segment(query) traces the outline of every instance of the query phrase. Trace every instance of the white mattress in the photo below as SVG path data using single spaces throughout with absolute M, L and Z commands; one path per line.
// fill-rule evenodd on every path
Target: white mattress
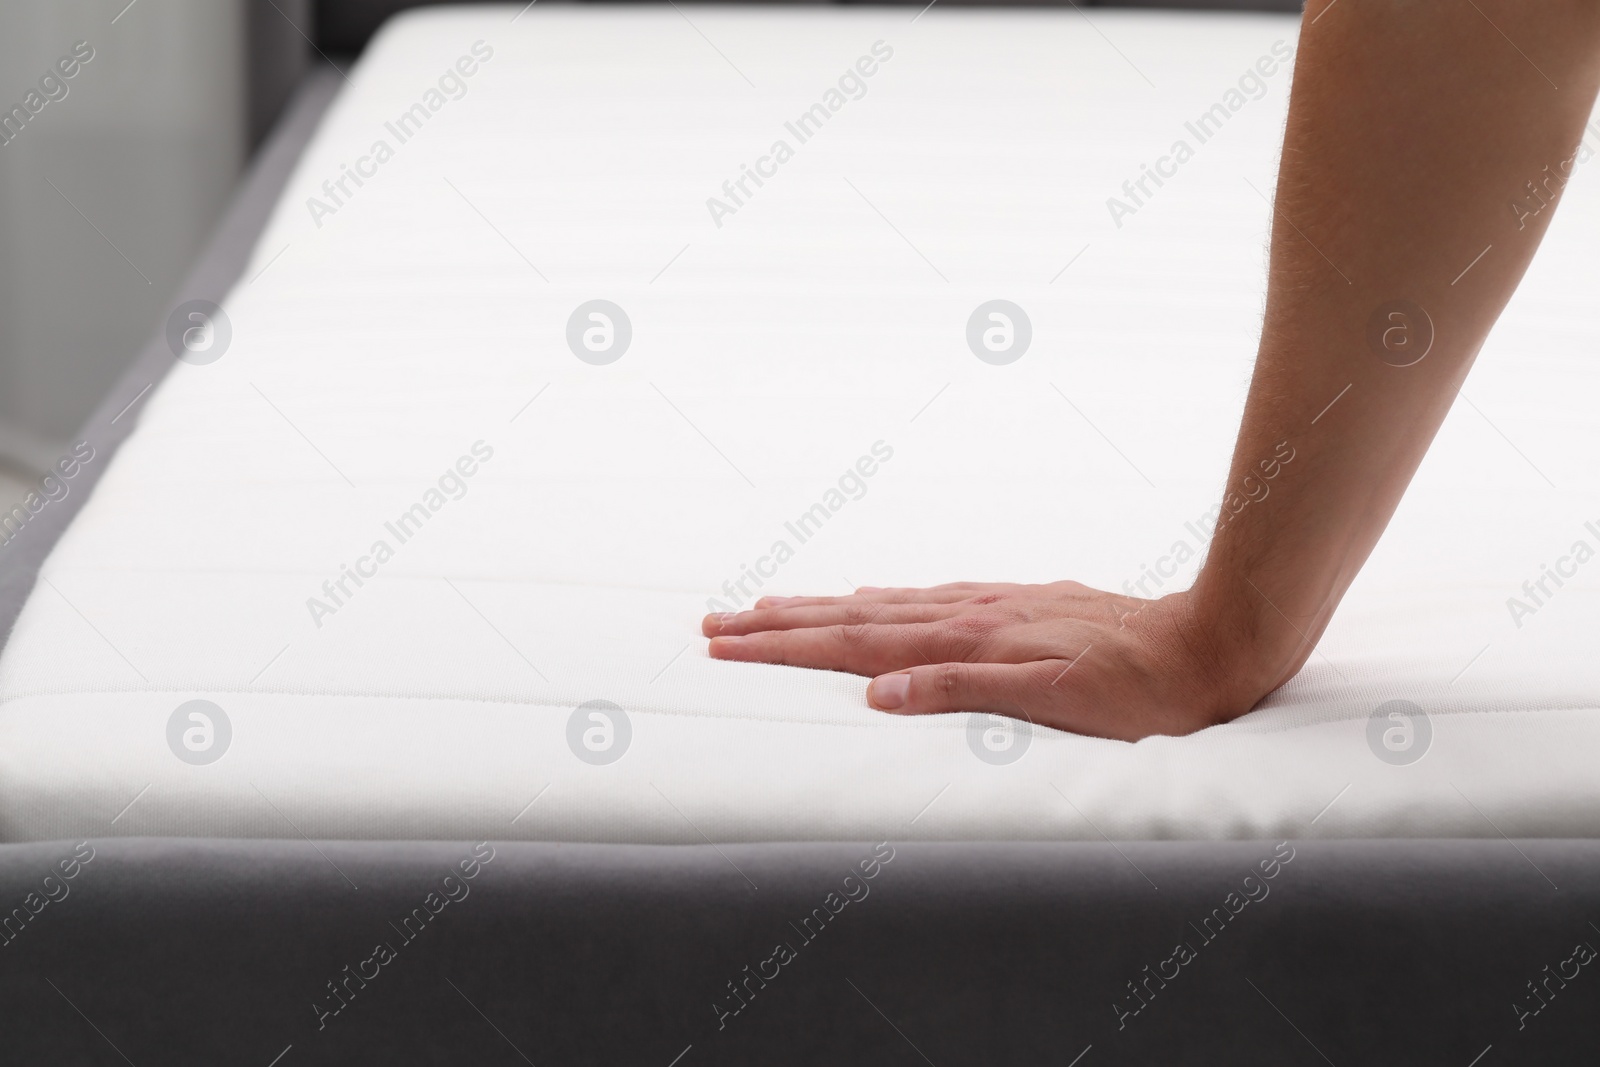
M 1117 589 L 1185 540 L 1217 500 L 1254 350 L 1271 184 L 1289 77 L 1280 70 L 1135 213 L 1115 222 L 1105 202 L 1160 155 L 1298 25 L 1292 17 L 1071 11 L 555 7 L 424 10 L 390 24 L 352 74 L 227 305 L 234 340 L 218 362 L 176 365 L 53 556 L 0 661 L 0 838 L 16 840 L 116 834 L 693 842 L 776 839 L 1591 835 L 1600 831 L 1600 562 L 1586 565 L 1519 627 L 1506 604 L 1600 520 L 1594 248 L 1600 235 L 1599 167 L 1580 167 L 1552 233 L 1378 550 L 1304 672 L 1244 719 L 1193 736 L 1118 743 L 1039 731 L 1020 760 L 1000 766 L 975 756 L 966 715 L 908 719 L 869 711 L 856 676 L 709 660 L 697 624 L 709 601 L 783 539 L 794 551 L 763 591 L 793 593 L 956 580 L 1078 580 Z M 494 54 L 335 214 L 314 221 L 306 201 L 361 156 L 480 39 Z M 979 361 L 965 343 L 968 315 L 991 298 L 1015 301 L 1032 319 L 1032 347 L 1009 366 Z M 625 308 L 634 334 L 623 357 L 603 367 L 576 359 L 564 336 L 573 309 L 596 298 Z M 1429 715 L 1432 747 L 1405 766 L 1379 759 L 1367 742 L 1372 710 L 1400 698 Z M 625 709 L 632 740 L 614 763 L 583 761 L 566 742 L 574 708 L 600 699 Z M 224 709 L 232 736 L 220 760 L 191 765 L 168 748 L 168 720 L 196 698 Z M 385 529 L 480 440 L 494 454 L 406 545 Z M 894 53 L 805 145 L 784 130 L 880 40 Z M 787 528 L 880 441 L 893 456 L 803 544 Z M 720 228 L 705 203 L 781 137 L 797 150 Z M 397 550 L 333 615 L 314 620 L 307 601 L 382 538 Z

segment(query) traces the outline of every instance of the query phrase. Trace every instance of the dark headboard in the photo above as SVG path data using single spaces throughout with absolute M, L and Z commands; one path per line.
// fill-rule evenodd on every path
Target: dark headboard
M 406 8 L 418 6 L 429 0 L 315 0 L 315 39 L 325 52 L 357 53 L 381 24 L 390 16 Z M 1301 0 L 1075 0 L 1079 6 L 1215 9 L 1298 12 L 1302 6 Z M 1067 6 L 1072 0 L 1020 0 L 1024 3 Z M 989 3 L 995 0 L 943 0 L 946 4 Z M 877 0 L 892 3 L 925 3 L 927 0 Z M 767 2 L 795 3 L 807 0 L 763 0 Z
M 430 3 L 469 2 L 465 0 L 248 0 L 250 84 L 248 125 L 251 146 L 259 145 L 274 124 L 310 64 L 332 56 L 341 67 L 362 48 L 384 21 L 400 11 Z M 1004 3 L 1035 5 L 1203 9 L 1300 12 L 1303 0 L 943 0 L 946 5 Z M 831 2 L 827 0 L 754 0 L 771 3 Z M 922 4 L 926 0 L 873 0 L 884 3 Z M 587 0 L 598 4 L 609 0 Z
M 304 76 L 310 55 L 309 34 L 313 31 L 312 0 L 249 0 L 246 7 L 246 23 L 249 90 L 248 99 L 247 132 L 252 150 L 262 142 L 273 127 L 293 92 Z

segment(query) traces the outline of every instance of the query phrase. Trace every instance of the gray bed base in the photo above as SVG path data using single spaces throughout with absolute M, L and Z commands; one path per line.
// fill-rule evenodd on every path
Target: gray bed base
M 694 1067 L 703 1064 L 1275 1064 L 1479 1065 L 1594 1063 L 1600 1040 L 1600 841 L 1423 841 L 782 844 L 694 847 L 244 840 L 117 839 L 0 845 L 0 1062 L 82 1064 L 622 1064 Z M 325 69 L 307 77 L 175 305 L 189 299 L 223 300 L 295 161 L 340 82 Z M 7 632 L 46 555 L 91 484 L 80 480 L 72 497 L 43 511 L 0 555 L 0 633 Z M 101 457 L 82 477 L 96 478 L 173 357 L 156 338 L 83 431 Z
M 1600 842 L 1435 841 L 1020 844 L 863 843 L 677 846 L 117 839 L 8 846 L 0 851 L 0 907 L 53 896 L 0 947 L 1 1060 L 21 1064 L 301 1067 L 320 1064 L 751 1065 L 1055 1065 L 1394 1065 L 1455 1067 L 1595 1063 L 1600 966 L 1581 945 L 1600 945 Z

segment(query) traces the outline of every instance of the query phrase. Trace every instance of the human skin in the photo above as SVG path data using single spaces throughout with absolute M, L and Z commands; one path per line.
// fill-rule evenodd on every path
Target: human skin
M 750 611 L 705 617 L 712 657 L 838 670 L 870 676 L 870 706 L 901 714 L 986 710 L 1081 734 L 1132 740 L 1155 734 L 1184 734 L 1239 717 L 1300 670 L 1389 521 L 1495 321 L 1522 278 L 1550 221 L 1600 84 L 1600 1 L 1571 0 L 1312 0 L 1304 13 L 1273 215 L 1266 310 L 1258 355 L 1224 495 L 1223 516 L 1192 588 L 1144 601 L 1064 581 L 1041 585 L 962 583 L 923 589 L 862 587 L 845 597 L 765 597 Z M 1241 506 L 1284 441 L 1295 458 L 1275 471 L 1270 497 Z M 1384 317 L 1396 300 L 1422 306 L 1432 325 L 1432 344 L 1416 363 L 1428 328 L 1414 312 Z M 1368 341 L 1375 316 L 1384 345 Z

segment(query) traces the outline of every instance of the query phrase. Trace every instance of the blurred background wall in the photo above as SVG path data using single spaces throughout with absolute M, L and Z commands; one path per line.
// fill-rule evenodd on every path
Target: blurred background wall
M 242 172 L 251 134 L 245 0 L 92 0 L 0 0 L 0 468 L 0 477 L 27 478 L 60 455 L 74 430 L 165 317 L 168 302 Z

